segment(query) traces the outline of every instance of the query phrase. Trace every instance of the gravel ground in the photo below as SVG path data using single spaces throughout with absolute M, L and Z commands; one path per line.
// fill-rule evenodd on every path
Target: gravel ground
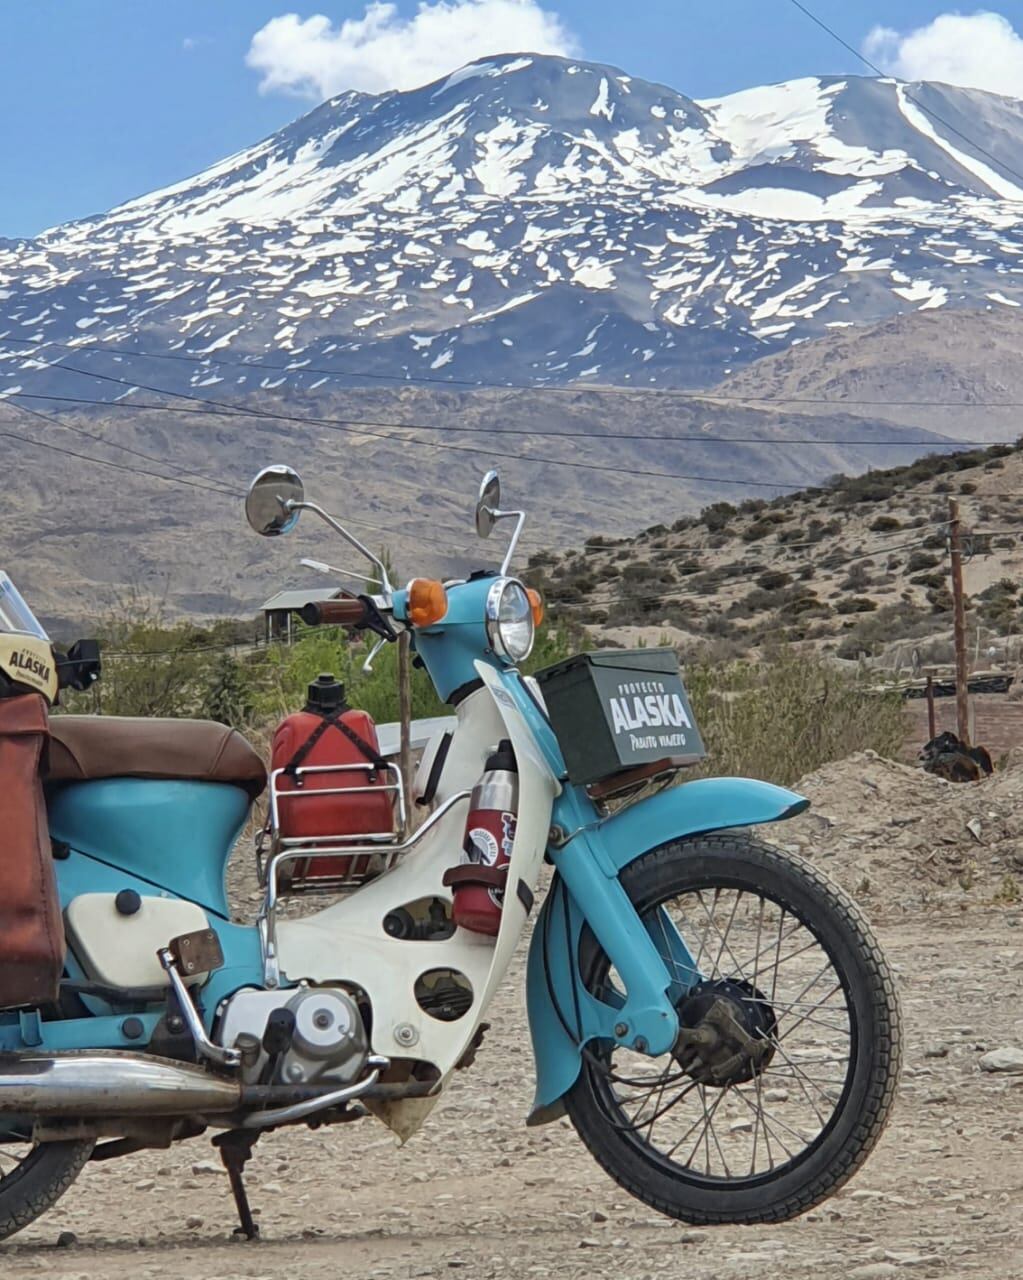
M 893 1122 L 869 1162 L 843 1191 L 815 1211 L 781 1227 L 694 1229 L 661 1218 L 611 1184 L 564 1121 L 536 1131 L 522 1127 L 532 1093 L 532 1063 L 521 1000 L 523 951 L 492 1015 L 493 1027 L 472 1070 L 463 1073 L 420 1133 L 402 1150 L 374 1120 L 321 1131 L 293 1130 L 263 1138 L 247 1178 L 265 1236 L 252 1245 L 232 1240 L 233 1209 L 225 1176 L 206 1140 L 90 1168 L 50 1214 L 0 1249 L 3 1277 L 204 1277 L 372 1278 L 460 1274 L 469 1277 L 685 1277 L 689 1280 L 737 1280 L 748 1277 L 840 1277 L 851 1280 L 890 1276 L 1023 1278 L 1023 1075 L 983 1072 L 979 1060 L 990 1050 L 1023 1044 L 1023 912 L 1018 903 L 996 901 L 983 885 L 999 883 L 999 875 L 982 876 L 967 890 L 953 880 L 939 898 L 922 901 L 905 860 L 929 856 L 903 846 L 892 852 L 891 892 L 887 892 L 877 853 L 886 836 L 881 822 L 875 844 L 864 851 L 864 832 L 848 829 L 856 857 L 848 864 L 834 838 L 824 867 L 846 881 L 863 875 L 862 857 L 870 856 L 871 885 L 864 901 L 898 976 L 907 1025 L 905 1071 Z M 825 810 L 841 832 L 842 787 L 873 789 L 881 763 L 857 758 L 846 772 L 836 767 Z M 976 804 L 982 792 L 963 788 L 962 805 Z M 884 805 L 897 804 L 896 784 L 889 779 Z M 1004 874 L 1005 843 L 999 841 L 997 873 Z

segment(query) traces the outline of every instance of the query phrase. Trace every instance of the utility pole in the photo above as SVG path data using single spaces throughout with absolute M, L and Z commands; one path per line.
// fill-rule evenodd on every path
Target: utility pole
M 932 741 L 937 736 L 936 721 L 935 695 L 933 681 L 933 676 L 929 673 L 926 678 L 925 692 L 926 696 L 928 716 L 928 741 Z
M 409 823 L 412 819 L 411 796 L 412 772 L 411 732 L 412 704 L 411 673 L 411 640 L 408 630 L 401 630 L 398 639 L 398 677 L 400 733 L 400 763 L 405 807 Z
M 965 610 L 963 586 L 961 527 L 957 500 L 949 498 L 949 529 L 948 538 L 951 566 L 951 585 L 953 608 L 956 685 L 957 734 L 963 743 L 969 746 L 970 738 L 968 681 L 969 669 L 966 641 Z

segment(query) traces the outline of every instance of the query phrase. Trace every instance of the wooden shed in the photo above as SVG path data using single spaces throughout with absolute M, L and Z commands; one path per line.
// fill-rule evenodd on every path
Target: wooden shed
M 305 605 L 311 603 L 320 603 L 336 599 L 345 594 L 342 588 L 335 587 L 285 590 L 277 593 L 266 601 L 260 608 L 264 618 L 264 631 L 266 643 L 279 642 L 290 644 L 293 638 L 293 614 Z

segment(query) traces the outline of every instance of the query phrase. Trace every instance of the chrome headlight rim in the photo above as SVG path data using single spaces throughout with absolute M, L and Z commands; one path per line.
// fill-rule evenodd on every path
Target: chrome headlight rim
M 489 588 L 485 605 L 486 631 L 491 648 L 500 660 L 510 666 L 516 666 L 528 658 L 534 646 L 536 630 L 531 606 L 525 585 L 518 579 L 511 577 L 497 577 Z M 524 607 L 524 616 L 522 620 L 528 623 L 529 639 L 524 649 L 511 648 L 502 632 L 501 607 L 505 594 L 510 589 L 517 589 L 521 594 Z

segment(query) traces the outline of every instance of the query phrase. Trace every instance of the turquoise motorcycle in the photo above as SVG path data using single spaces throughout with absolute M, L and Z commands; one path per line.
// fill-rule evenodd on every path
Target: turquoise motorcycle
M 58 1199 L 84 1164 L 210 1134 L 230 1174 L 243 1233 L 256 1234 L 242 1175 L 257 1138 L 273 1129 L 377 1119 L 404 1143 L 442 1102 L 454 1071 L 471 1067 L 516 947 L 529 935 L 526 999 L 537 1089 L 527 1124 L 540 1126 L 566 1115 L 593 1156 L 622 1187 L 663 1214 L 697 1224 L 781 1222 L 834 1194 L 868 1156 L 889 1117 L 899 1067 L 899 1012 L 891 973 L 859 909 L 814 866 L 777 850 L 750 831 L 805 811 L 805 798 L 760 780 L 685 776 L 703 748 L 674 656 L 661 650 L 597 651 L 524 677 L 544 602 L 509 571 L 524 514 L 502 509 L 497 474 L 483 479 L 475 519 L 482 538 L 508 520 L 515 528 L 501 566 L 443 583 L 418 577 L 403 587 L 340 521 L 306 498 L 299 475 L 280 465 L 260 472 L 248 492 L 247 519 L 263 537 L 291 536 L 302 512 L 316 516 L 370 563 L 370 579 L 303 604 L 305 623 L 349 626 L 382 646 L 404 637 L 452 714 L 437 721 L 356 730 L 329 682 L 309 692 L 315 731 L 289 759 L 267 765 L 238 733 L 218 723 L 62 715 L 49 718 L 42 769 L 52 883 L 64 937 L 51 991 L 0 1011 L 0 1237 L 18 1230 Z M 53 655 L 47 636 L 11 584 L 0 622 L 12 654 L 7 681 L 23 694 L 64 672 L 99 674 L 94 654 Z M 225 894 L 225 864 L 261 796 L 267 795 L 258 856 L 264 898 L 255 919 L 237 922 Z M 400 738 L 422 754 L 414 778 L 401 763 Z M 312 893 L 313 908 L 280 910 Z

